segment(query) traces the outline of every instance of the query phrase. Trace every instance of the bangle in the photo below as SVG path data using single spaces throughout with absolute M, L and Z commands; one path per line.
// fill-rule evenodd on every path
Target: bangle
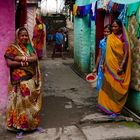
M 23 66 L 28 66 L 30 64 L 27 62 L 23 62 Z
M 22 67 L 24 65 L 22 61 L 20 63 Z
M 30 65 L 28 64 L 30 63 L 26 62 L 26 66 Z
M 125 62 L 125 59 L 124 59 L 121 64 L 122 68 Z
M 25 55 L 25 60 L 27 63 L 27 57 Z
M 117 68 L 121 71 L 123 71 L 123 68 L 121 67 Z
M 25 56 L 23 56 L 22 59 L 23 63 L 26 59 Z

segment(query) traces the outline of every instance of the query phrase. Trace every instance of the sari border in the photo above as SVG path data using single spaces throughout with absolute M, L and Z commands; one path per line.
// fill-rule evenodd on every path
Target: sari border
M 120 102 L 123 104 L 124 104 L 123 101 L 125 98 L 126 100 L 127 92 L 126 93 L 122 95 L 121 93 L 114 89 L 110 83 L 110 82 L 107 81 L 106 77 L 104 77 L 102 87 L 101 88 L 112 101 L 119 105 L 121 105 Z M 113 93 L 115 94 L 112 94 Z
M 111 115 L 115 112 L 113 112 L 108 109 L 104 107 L 99 103 L 98 102 L 97 108 L 98 108 L 102 111 L 108 115 Z
M 107 70 L 111 75 L 114 79 L 115 80 L 122 83 L 124 80 L 125 79 L 120 78 L 111 70 L 107 64 L 106 62 L 106 68 Z

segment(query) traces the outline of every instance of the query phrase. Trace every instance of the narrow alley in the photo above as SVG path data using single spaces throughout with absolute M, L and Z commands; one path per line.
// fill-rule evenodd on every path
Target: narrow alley
M 0 1 L 0 30 L 0 44 L 1 48 L 0 55 L 0 130 L 0 140 L 15 140 L 19 139 L 26 140 L 140 140 L 140 47 L 140 0 L 13 0 Z M 94 83 L 94 89 L 91 85 L 91 82 Z
M 72 70 L 73 60 L 74 59 L 69 59 L 63 60 L 60 58 L 53 60 L 42 60 L 41 62 L 43 78 L 43 91 L 44 99 L 42 112 L 41 116 L 46 115 L 46 118 L 43 119 L 42 124 L 43 127 L 49 128 L 50 127 L 60 127 L 66 125 L 71 125 L 76 123 L 80 120 L 82 116 L 88 114 L 92 111 L 98 110 L 96 109 L 97 99 L 97 91 L 94 89 L 90 88 L 87 82 L 80 77 Z M 45 122 L 45 126 L 44 126 L 44 122 Z
M 96 108 L 97 102 L 97 93 L 96 89 L 92 89 L 85 80 L 80 77 L 74 72 L 72 68 L 73 64 L 73 59 L 69 58 L 65 60 L 61 59 L 62 58 L 58 58 L 53 60 L 51 59 L 45 59 L 40 61 L 40 65 L 42 73 L 43 83 L 42 87 L 43 97 L 43 104 L 42 109 L 40 114 L 41 122 L 40 126 L 46 131 L 44 133 L 40 133 L 36 131 L 34 132 L 26 133 L 23 139 L 28 140 L 112 140 L 112 139 L 116 140 L 120 139 L 121 140 L 134 140 L 140 138 L 140 127 L 137 123 L 133 122 L 132 118 L 121 116 L 114 120 L 103 114 Z M 14 140 L 16 139 L 15 135 L 17 134 L 8 131 L 2 127 L 0 130 L 1 140 Z

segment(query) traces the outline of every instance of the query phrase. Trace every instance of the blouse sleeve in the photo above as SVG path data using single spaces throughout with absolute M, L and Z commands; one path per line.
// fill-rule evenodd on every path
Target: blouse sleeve
M 34 52 L 33 48 L 31 44 L 28 44 L 27 47 L 28 49 L 30 54 Z
M 99 48 L 102 49 L 102 40 L 100 40 L 99 44 Z
M 12 45 L 8 47 L 4 55 L 5 58 L 9 59 L 14 60 L 15 56 L 17 56 L 18 51 L 17 50 L 14 46 L 13 47 Z

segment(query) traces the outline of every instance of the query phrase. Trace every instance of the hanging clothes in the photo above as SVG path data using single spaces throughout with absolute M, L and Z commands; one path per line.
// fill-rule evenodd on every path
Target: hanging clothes
M 140 5 L 139 3 L 139 7 L 136 14 L 137 26 L 136 24 L 137 28 L 136 26 L 137 33 L 136 34 L 137 38 L 139 38 L 140 40 Z
M 100 40 L 104 37 L 103 33 L 104 29 L 104 20 L 105 14 L 104 10 L 100 9 L 97 9 L 96 16 L 96 48 L 95 53 L 96 51 L 95 58 L 95 63 L 99 52 L 99 44 Z
M 130 16 L 135 15 L 136 17 L 137 22 L 136 25 L 137 30 L 136 31 L 137 38 L 140 38 L 140 2 L 136 3 L 128 5 L 127 10 L 127 17 L 132 17 Z M 126 22 L 126 26 L 128 26 L 128 19 Z
M 119 19 L 121 20 L 124 25 L 126 22 L 126 12 L 127 8 L 125 4 L 124 8 L 120 14 L 118 18 Z
M 95 20 L 96 14 L 97 2 L 93 2 L 91 6 L 92 14 L 92 20 Z
M 129 5 L 128 4 L 127 11 L 127 16 L 130 16 L 136 13 L 140 5 L 140 2 L 136 3 L 133 4 Z
M 139 65 L 140 67 L 140 61 L 139 63 L 140 57 L 140 28 L 140 2 L 137 4 L 133 4 L 128 5 L 127 17 L 127 21 L 126 24 L 128 28 L 129 37 L 130 36 L 131 36 L 130 40 L 131 44 L 132 60 L 132 65 L 131 63 L 132 67 L 131 72 L 132 74 L 131 79 L 131 83 L 130 85 L 131 89 L 132 89 L 139 92 L 140 90 L 140 78 L 139 73 L 140 69 Z M 132 5 L 132 8 L 131 6 Z
M 78 8 L 76 4 L 74 4 L 73 7 L 73 15 L 76 16 L 77 14 L 77 8 Z
M 112 0 L 112 2 L 120 4 L 132 4 L 140 1 L 140 0 Z

